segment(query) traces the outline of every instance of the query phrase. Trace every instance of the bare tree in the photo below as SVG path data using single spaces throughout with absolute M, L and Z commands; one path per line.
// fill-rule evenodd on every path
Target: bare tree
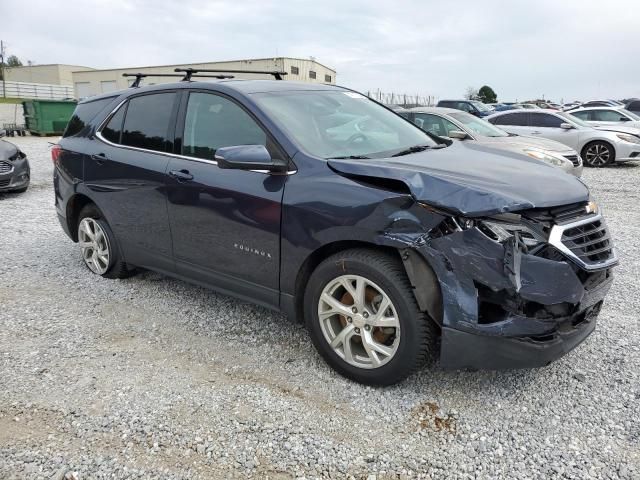
M 478 90 L 474 87 L 470 86 L 466 88 L 464 98 L 468 100 L 472 100 L 477 98 L 478 94 Z

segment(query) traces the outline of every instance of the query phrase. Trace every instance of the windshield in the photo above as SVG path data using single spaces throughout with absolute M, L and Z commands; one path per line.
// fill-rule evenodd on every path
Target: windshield
M 587 127 L 591 128 L 591 126 L 587 123 L 581 119 L 575 116 L 565 112 L 554 112 L 558 115 L 562 117 L 568 121 L 569 122 L 583 127 Z
M 436 144 L 426 133 L 399 116 L 358 93 L 340 90 L 272 92 L 254 94 L 255 101 L 311 155 L 326 158 L 349 157 L 359 157 L 382 158 L 418 145 L 435 146 Z
M 465 126 L 465 128 L 476 134 L 488 137 L 509 137 L 508 133 L 498 128 L 486 121 L 466 113 L 461 112 L 459 113 L 452 113 L 448 115 Z
M 491 111 L 491 108 L 484 104 L 484 103 L 477 101 L 471 101 L 472 104 L 480 111 Z

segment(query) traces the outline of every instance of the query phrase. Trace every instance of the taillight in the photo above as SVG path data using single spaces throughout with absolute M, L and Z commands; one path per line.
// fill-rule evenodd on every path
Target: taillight
M 62 149 L 59 144 L 54 144 L 51 149 L 51 154 L 52 160 L 54 164 L 57 164 L 60 156 L 63 150 Z

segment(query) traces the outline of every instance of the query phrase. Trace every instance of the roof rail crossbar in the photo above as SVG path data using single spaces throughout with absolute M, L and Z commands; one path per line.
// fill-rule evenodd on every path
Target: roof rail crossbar
M 181 78 L 182 81 L 187 81 L 191 79 L 191 75 L 186 75 L 178 73 L 173 74 L 171 73 L 123 73 L 123 77 L 135 77 L 134 81 L 130 87 L 135 88 L 139 87 L 142 78 L 151 77 L 168 77 Z M 194 75 L 198 77 L 203 77 L 221 79 L 231 79 L 235 77 L 231 75 Z
M 271 71 L 267 70 L 263 71 L 257 70 L 244 70 L 222 69 L 179 68 L 175 68 L 174 71 L 177 72 L 184 72 L 185 76 L 185 80 L 190 80 L 192 76 L 201 76 L 198 72 L 213 73 L 227 73 L 250 74 L 262 74 L 269 75 L 273 76 L 276 80 L 283 80 L 282 76 L 287 75 L 287 72 L 281 71 Z
M 151 77 L 181 77 L 183 76 L 178 74 L 164 73 L 156 73 L 158 74 L 150 73 L 123 73 L 123 77 L 135 77 L 134 81 L 130 87 L 132 88 L 136 88 L 140 86 L 140 82 L 142 78 Z

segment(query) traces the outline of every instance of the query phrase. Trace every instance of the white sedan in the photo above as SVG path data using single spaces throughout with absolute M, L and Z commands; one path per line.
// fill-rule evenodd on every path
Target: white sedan
M 514 110 L 500 112 L 486 117 L 487 121 L 509 132 L 517 134 L 545 138 L 561 142 L 580 153 L 585 165 L 593 167 L 601 167 L 615 163 L 640 160 L 640 134 L 635 134 L 633 129 L 619 127 L 607 127 L 607 131 L 594 128 L 582 120 L 565 112 L 541 109 L 539 110 Z
M 624 106 L 619 106 L 615 107 L 584 107 L 571 110 L 568 113 L 582 120 L 590 125 L 595 127 L 604 126 L 622 126 L 640 129 L 640 116 L 632 112 L 625 109 Z

